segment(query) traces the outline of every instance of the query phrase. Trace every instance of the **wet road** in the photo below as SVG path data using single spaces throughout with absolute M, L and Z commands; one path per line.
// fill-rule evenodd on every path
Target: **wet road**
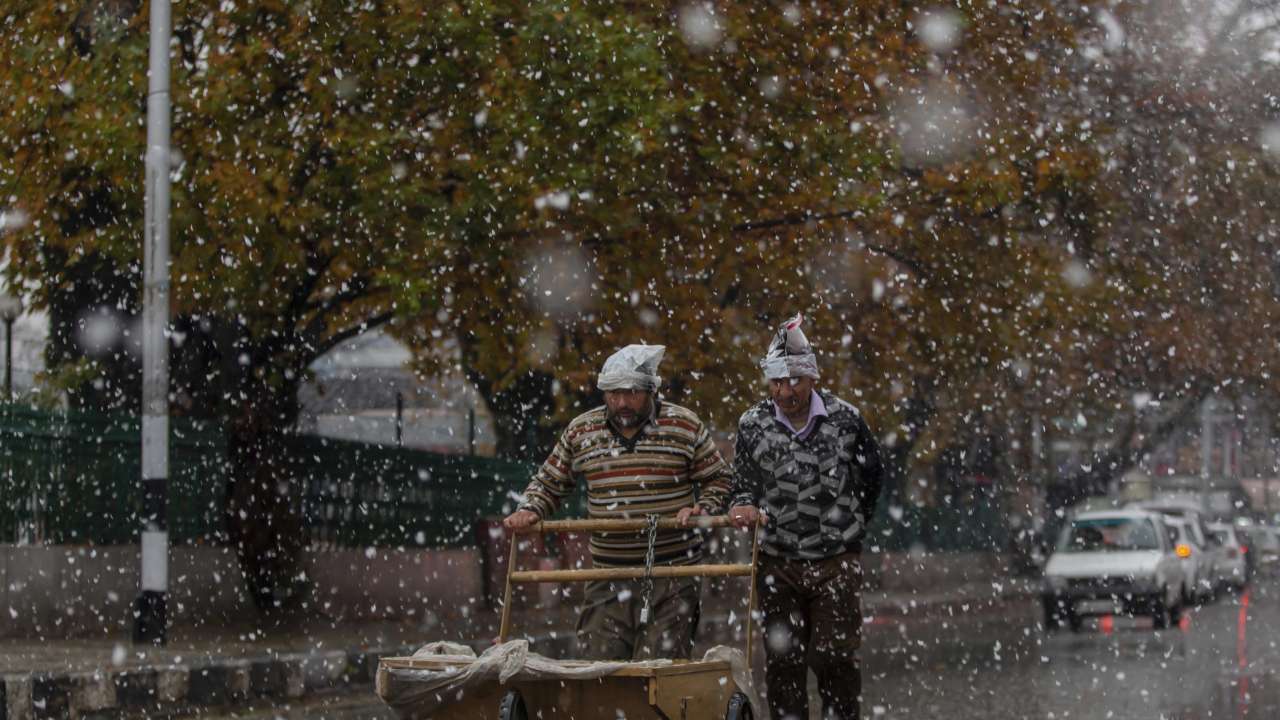
M 1148 619 L 1106 618 L 1088 621 L 1080 633 L 1061 631 L 1047 634 L 1040 629 L 1038 603 L 1021 602 L 996 612 L 940 618 L 874 618 L 866 629 L 864 717 L 888 720 L 1013 720 L 1017 719 L 1232 720 L 1280 718 L 1280 583 L 1272 582 L 1188 612 L 1179 628 L 1154 632 Z M 354 720 L 380 720 L 393 718 L 372 695 L 325 700 L 319 698 L 299 707 L 270 707 L 235 717 Z
M 1047 634 L 1037 628 L 1038 606 L 1025 604 L 999 618 L 979 618 L 945 627 L 936 622 L 875 625 L 869 635 L 864 665 L 869 671 L 864 690 L 868 698 L 863 714 L 868 717 L 925 719 L 1120 718 L 1130 720 L 1280 719 L 1280 590 L 1275 583 L 1254 587 L 1242 596 L 1229 595 L 1187 614 L 1179 628 L 1155 632 L 1147 619 L 1107 618 L 1087 622 L 1081 632 L 1060 631 Z

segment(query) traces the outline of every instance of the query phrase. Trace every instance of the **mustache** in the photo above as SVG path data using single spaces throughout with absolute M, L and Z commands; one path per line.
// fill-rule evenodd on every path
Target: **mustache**
M 629 427 L 637 425 L 648 419 L 652 413 L 653 407 L 649 406 L 641 410 L 637 410 L 630 408 L 621 408 L 617 410 L 611 409 L 607 410 L 607 419 L 624 427 Z
M 635 414 L 625 415 L 618 414 L 611 417 L 610 420 L 614 425 L 623 428 L 629 428 L 639 426 L 645 419 Z

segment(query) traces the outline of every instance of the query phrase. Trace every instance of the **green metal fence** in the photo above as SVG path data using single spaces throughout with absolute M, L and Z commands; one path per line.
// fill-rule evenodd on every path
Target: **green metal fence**
M 116 544 L 137 542 L 141 504 L 140 473 L 140 421 L 135 417 L 72 413 L 48 413 L 12 406 L 0 408 L 0 542 L 63 544 Z M 170 533 L 175 542 L 209 541 L 218 526 L 219 502 L 225 482 L 224 442 L 220 433 L 205 424 L 179 419 L 174 422 L 171 437 Z
M 286 448 L 301 491 L 299 501 L 310 543 L 317 547 L 442 547 L 474 544 L 474 520 L 510 511 L 533 470 L 533 465 L 492 458 L 454 456 L 305 436 L 292 437 Z M 136 544 L 140 526 L 140 422 L 136 417 L 44 412 L 0 405 L 0 543 Z M 226 542 L 224 511 L 229 474 L 225 436 L 216 425 L 174 418 L 170 448 L 169 527 L 174 544 L 221 544 Z M 909 506 L 891 513 L 883 501 L 870 528 L 866 545 L 896 552 L 916 547 L 928 550 L 998 550 L 1007 546 L 1008 529 L 996 499 L 979 498 L 960 506 Z M 566 512 L 580 515 L 586 508 L 580 492 Z
M 492 458 L 445 455 L 304 436 L 291 439 L 291 453 L 299 464 L 297 474 L 304 481 L 303 510 L 313 545 L 323 547 L 403 546 L 412 547 L 442 547 L 472 544 L 476 518 L 512 510 L 511 494 L 523 490 L 533 469 L 531 465 Z
M 332 547 L 397 546 L 427 547 L 471 544 L 473 521 L 482 515 L 500 513 L 509 492 L 523 489 L 532 469 L 530 465 L 490 458 L 452 456 L 303 436 L 290 439 L 287 452 L 302 490 L 300 510 L 313 545 Z M 140 421 L 135 417 L 72 413 L 46 413 L 25 408 L 0 408 L 0 543 L 87 544 L 103 545 L 137 543 L 140 529 Z M 225 436 L 216 425 L 177 418 L 172 422 L 170 451 L 169 522 L 171 541 L 176 544 L 226 543 L 224 511 L 229 472 Z

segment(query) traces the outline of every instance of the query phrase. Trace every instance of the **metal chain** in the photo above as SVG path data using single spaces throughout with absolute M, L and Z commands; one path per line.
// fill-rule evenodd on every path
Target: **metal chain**
M 647 518 L 647 546 L 645 558 L 645 572 L 642 581 L 642 587 L 643 603 L 640 615 L 640 621 L 642 625 L 648 622 L 651 606 L 654 584 L 652 574 L 654 562 L 658 522 L 659 516 L 651 513 Z

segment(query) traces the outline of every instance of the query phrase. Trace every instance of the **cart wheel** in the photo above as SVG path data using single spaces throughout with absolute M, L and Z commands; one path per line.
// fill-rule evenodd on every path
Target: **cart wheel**
M 512 689 L 505 694 L 501 702 L 499 712 L 499 720 L 528 720 L 528 715 L 526 706 L 521 695 L 518 690 Z
M 727 711 L 725 716 L 726 720 L 753 720 L 753 714 L 749 700 L 746 695 L 740 692 L 734 692 L 729 701 Z

